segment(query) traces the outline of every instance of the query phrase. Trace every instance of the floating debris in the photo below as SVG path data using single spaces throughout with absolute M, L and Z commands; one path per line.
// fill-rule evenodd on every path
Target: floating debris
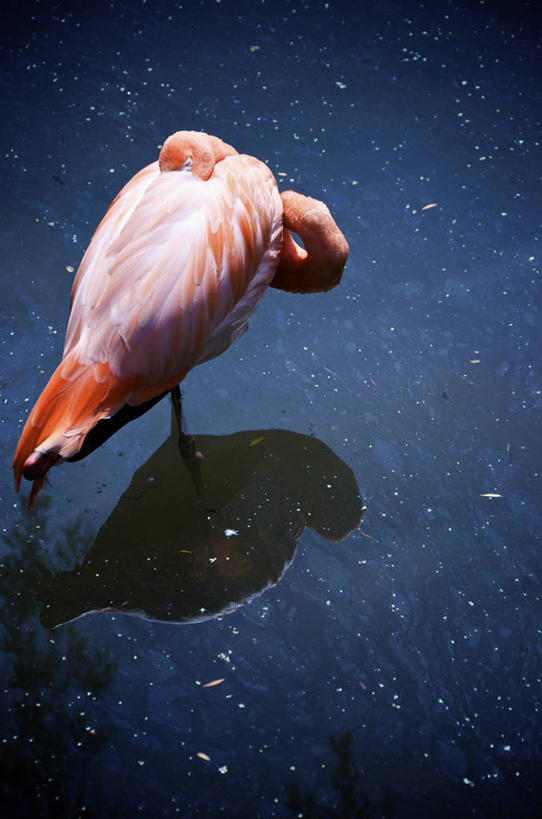
M 197 756 L 202 759 L 206 761 L 210 761 L 210 757 L 206 754 L 202 752 L 197 752 Z
M 479 496 L 487 498 L 499 498 L 503 497 L 501 494 L 497 493 L 483 493 Z
M 203 688 L 206 688 L 213 687 L 220 684 L 225 681 L 225 678 L 220 678 L 209 682 L 203 685 Z
M 323 369 L 336 378 L 346 385 L 346 381 L 334 371 L 326 366 L 324 364 Z
M 425 211 L 432 208 L 437 207 L 437 203 L 429 203 L 421 208 L 422 211 Z
M 252 440 L 249 445 L 251 447 L 256 445 L 261 442 L 264 438 L 263 434 L 262 436 L 257 437 Z

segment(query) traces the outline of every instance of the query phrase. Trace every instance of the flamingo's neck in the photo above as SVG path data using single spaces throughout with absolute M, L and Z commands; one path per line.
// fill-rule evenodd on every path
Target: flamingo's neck
M 281 194 L 284 208 L 284 231 L 282 252 L 277 270 L 271 286 L 292 292 L 306 293 L 327 291 L 339 283 L 349 250 L 346 240 L 334 221 L 328 209 L 322 202 L 291 191 L 286 191 Z M 295 242 L 289 230 L 299 234 L 304 244 L 304 250 Z

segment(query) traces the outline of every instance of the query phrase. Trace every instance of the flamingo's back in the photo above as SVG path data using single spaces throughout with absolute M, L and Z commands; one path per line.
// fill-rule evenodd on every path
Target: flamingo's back
M 30 506 L 46 478 L 31 459 L 32 453 L 43 466 L 77 455 L 89 431 L 103 418 L 112 416 L 125 405 L 138 406 L 178 384 L 192 367 L 223 352 L 246 330 L 248 321 L 275 273 L 282 244 L 283 209 L 275 181 L 266 165 L 246 155 L 229 155 L 217 163 L 211 176 L 206 182 L 186 169 L 160 172 L 158 161 L 141 170 L 121 191 L 98 227 L 75 278 L 63 358 L 29 416 L 20 439 L 13 462 L 17 489 L 23 474 L 34 479 Z

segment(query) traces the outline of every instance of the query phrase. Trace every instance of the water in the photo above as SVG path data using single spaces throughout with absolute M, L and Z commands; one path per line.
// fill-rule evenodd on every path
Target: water
M 37 816 L 535 816 L 540 765 L 540 282 L 540 17 L 530 3 L 437 4 L 383 3 L 355 11 L 350 3 L 236 3 L 223 1 L 182 4 L 19 3 L 10 10 L 4 51 L 2 350 L 2 632 L 2 783 L 6 812 Z M 24 419 L 61 354 L 73 273 L 99 219 L 123 182 L 154 157 L 165 136 L 180 128 L 203 129 L 268 162 L 282 186 L 325 199 L 350 242 L 351 254 L 341 286 L 327 294 L 303 297 L 269 290 L 243 339 L 226 354 L 192 372 L 184 384 L 187 424 L 209 456 L 205 508 L 199 508 L 189 480 L 177 472 L 167 401 L 122 430 L 87 460 L 55 469 L 32 514 L 13 493 L 9 464 Z

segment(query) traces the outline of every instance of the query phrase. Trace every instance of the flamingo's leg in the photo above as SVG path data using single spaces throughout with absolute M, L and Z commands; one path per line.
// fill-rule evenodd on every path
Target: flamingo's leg
M 202 501 L 202 492 L 201 463 L 203 459 L 202 453 L 198 451 L 196 440 L 193 436 L 185 433 L 182 428 L 182 398 L 179 385 L 176 385 L 170 392 L 173 410 L 175 416 L 178 434 L 178 444 L 181 457 L 191 476 L 195 486 L 198 497 Z

